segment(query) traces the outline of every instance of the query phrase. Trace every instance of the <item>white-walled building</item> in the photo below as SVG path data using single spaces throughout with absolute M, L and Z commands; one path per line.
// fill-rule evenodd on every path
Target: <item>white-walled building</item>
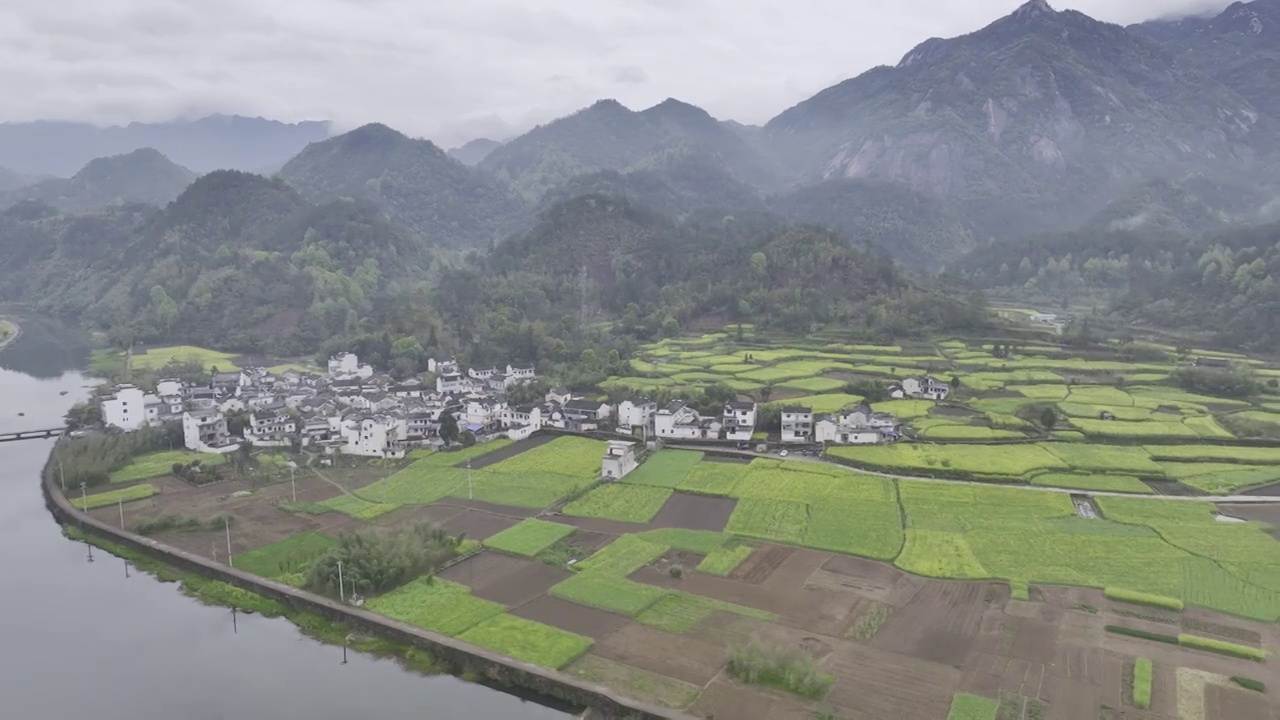
M 676 440 L 696 440 L 719 439 L 722 426 L 720 421 L 714 418 L 703 418 L 694 409 L 689 407 L 682 401 L 676 400 L 657 410 L 654 416 L 654 435 L 660 438 Z
M 215 408 L 184 412 L 182 418 L 184 445 L 189 450 L 205 453 L 227 453 L 237 450 L 240 444 L 230 437 L 225 416 Z
M 743 442 L 751 440 L 755 429 L 757 414 L 757 405 L 753 402 L 735 402 L 726 402 L 722 415 L 722 425 L 726 440 Z
M 657 404 L 646 398 L 635 398 L 620 402 L 617 409 L 617 423 L 618 429 L 624 432 L 629 432 L 638 428 L 645 428 L 652 429 L 654 415 L 657 411 Z
M 843 445 L 874 444 L 885 441 L 881 431 L 869 428 L 857 428 L 841 423 L 837 415 L 823 415 L 818 417 L 814 425 L 815 431 L 814 438 L 816 442 Z
M 116 385 L 112 393 L 101 398 L 100 402 L 104 424 L 128 431 L 133 431 L 159 422 L 162 405 L 160 400 L 157 396 L 143 392 L 140 388 L 130 384 Z
M 814 441 L 814 417 L 812 408 L 800 406 L 784 406 L 780 411 L 781 442 L 785 444 L 809 443 Z
M 606 403 L 582 399 L 574 399 L 564 404 L 562 408 L 566 429 L 577 431 L 593 431 L 598 429 L 601 424 L 607 422 L 612 412 L 612 407 Z
M 339 450 L 344 454 L 395 459 L 403 458 L 406 452 L 406 447 L 403 441 L 406 434 L 405 420 L 383 415 L 372 415 L 361 413 L 354 413 L 343 417 L 338 423 L 337 434 L 344 441 Z
M 276 447 L 286 447 L 290 445 L 290 440 L 298 431 L 297 423 L 293 415 L 281 409 L 257 409 L 250 414 L 249 423 L 245 430 L 245 438 L 257 446 Z
M 618 480 L 624 477 L 636 468 L 638 464 L 635 455 L 635 443 L 620 441 L 609 441 L 602 462 L 601 476 L 607 480 Z
M 330 376 L 347 375 L 353 375 L 358 371 L 359 365 L 358 356 L 353 353 L 343 352 L 329 358 L 328 362 L 327 371 Z
M 535 368 L 531 366 L 526 368 L 514 367 L 509 364 L 506 367 L 506 376 L 508 385 L 520 383 L 532 382 L 536 380 L 536 373 Z
M 950 391 L 950 386 L 929 376 L 912 376 L 903 380 L 900 386 L 902 395 L 898 397 L 934 400 L 945 400 Z

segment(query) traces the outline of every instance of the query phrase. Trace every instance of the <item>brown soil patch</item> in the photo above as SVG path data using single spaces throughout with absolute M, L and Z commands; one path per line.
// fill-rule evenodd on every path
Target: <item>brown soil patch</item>
M 520 523 L 521 519 L 475 510 L 463 510 L 439 525 L 452 536 L 463 536 L 468 539 L 482 541 Z
M 767 624 L 763 621 L 746 617 L 735 613 L 723 611 L 715 611 L 685 634 L 687 635 L 720 646 L 727 647 L 740 644 L 745 644 Z
M 849 625 L 872 601 L 868 598 L 852 593 L 806 588 L 801 590 L 786 612 L 777 619 L 780 624 L 834 637 L 842 637 Z
M 730 578 L 751 584 L 761 584 L 787 559 L 795 552 L 794 548 L 766 544 L 755 549 L 734 571 Z
M 784 560 L 762 583 L 763 587 L 799 591 L 804 588 L 808 580 L 832 555 L 828 553 L 804 549 L 798 549 Z
M 1255 496 L 1260 496 L 1271 497 L 1280 496 L 1280 483 L 1273 483 L 1268 485 L 1256 488 L 1243 492 L 1242 495 Z
M 729 464 L 746 465 L 750 464 L 753 458 L 749 456 L 741 455 L 708 453 L 704 455 L 703 461 Z
M 424 506 L 404 506 L 378 517 L 375 522 L 381 526 L 393 526 L 423 522 L 427 522 L 437 525 L 442 525 L 449 520 L 466 511 L 462 508 L 445 506 L 428 505 Z
M 1101 590 L 1088 588 L 1053 586 L 1036 586 L 1042 599 L 1045 604 L 1059 609 L 1081 611 L 1082 606 L 1088 606 L 1100 611 L 1107 607 L 1109 602 Z
M 894 651 L 948 665 L 959 666 L 964 662 L 978 633 L 987 602 L 986 597 L 989 584 L 930 581 L 916 595 L 912 602 L 901 608 L 880 631 L 872 643 L 877 648 Z
M 469 586 L 476 596 L 509 606 L 517 606 L 532 600 L 571 575 L 568 571 L 542 564 L 536 561 L 517 558 L 489 551 L 484 551 L 440 573 L 440 577 Z
M 835 556 L 826 561 L 809 579 L 809 585 L 817 587 L 852 591 L 871 599 L 883 602 L 890 594 L 895 586 L 905 575 L 901 571 L 879 562 L 846 556 Z
M 755 637 L 760 642 L 769 646 L 807 654 L 820 662 L 834 651 L 839 641 L 835 638 L 797 628 L 771 624 L 760 628 Z
M 733 580 L 697 573 L 685 575 L 681 583 L 681 590 L 686 592 L 779 614 L 785 613 L 795 599 L 798 589 L 770 589 Z
M 615 521 L 595 518 L 572 517 L 556 513 L 545 519 L 559 523 L 576 527 L 583 531 L 614 536 L 642 532 L 651 528 L 648 525 Z
M 685 577 L 689 575 L 705 556 L 701 554 L 672 549 L 649 565 L 642 567 L 628 577 L 632 581 L 664 588 L 670 588 L 680 585 Z M 671 569 L 675 567 L 681 567 L 683 572 L 680 577 L 673 576 Z
M 676 635 L 657 630 L 637 623 L 631 623 L 608 637 L 594 648 L 593 653 L 612 660 L 703 686 L 719 673 L 725 661 L 725 650 L 713 644 L 685 635 Z
M 1267 720 L 1271 715 L 1271 708 L 1265 696 L 1253 691 L 1231 688 L 1211 684 L 1206 687 L 1205 698 L 1206 720 Z
M 565 540 L 569 546 L 581 549 L 586 555 L 607 545 L 615 540 L 617 536 L 606 534 L 586 531 L 579 529 Z
M 695 717 L 718 718 L 728 718 L 734 720 L 809 720 L 813 714 L 802 699 L 786 697 L 724 678 L 717 678 L 699 697 L 689 710 Z
M 555 435 L 546 434 L 532 437 L 470 460 L 472 469 L 481 469 L 491 466 L 548 443 L 555 439 Z M 455 467 L 466 468 L 466 460 L 453 465 Z
M 649 524 L 656 528 L 677 528 L 718 532 L 724 530 L 736 506 L 737 501 L 733 499 L 701 496 L 675 492 Z
M 1046 720 L 1098 720 L 1100 705 L 1100 686 L 1079 680 L 1062 677 L 1052 677 L 1048 683 L 1048 696 L 1049 706 Z
M 522 519 L 530 518 L 540 514 L 541 510 L 496 504 L 475 500 L 466 500 L 450 498 L 433 504 L 438 507 L 468 509 L 472 509 L 490 513 Z
M 829 671 L 838 678 L 826 701 L 842 708 L 840 714 L 855 718 L 887 719 L 892 718 L 943 718 L 947 716 L 953 695 L 960 685 L 961 673 L 956 669 L 850 642 L 841 642 L 827 665 Z
M 1005 621 L 1013 625 L 1015 638 L 1010 653 L 1011 657 L 1037 663 L 1051 663 L 1056 655 L 1057 647 L 1057 626 L 1035 618 L 1010 618 Z
M 1256 647 L 1262 647 L 1263 641 L 1263 633 L 1257 630 L 1237 625 L 1227 625 L 1209 618 L 1210 614 L 1204 611 L 1192 609 L 1185 612 L 1181 620 L 1181 627 L 1188 632 L 1215 637 L 1234 642 L 1247 644 Z
M 579 605 L 545 595 L 511 610 L 511 614 L 592 638 L 598 641 L 612 634 L 628 624 L 630 619 L 622 615 Z

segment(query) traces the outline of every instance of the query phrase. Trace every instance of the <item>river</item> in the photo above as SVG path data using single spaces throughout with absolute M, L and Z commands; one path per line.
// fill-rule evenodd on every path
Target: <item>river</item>
M 145 574 L 127 569 L 125 561 L 64 538 L 42 501 L 38 475 L 53 445 L 51 439 L 0 443 L 0 571 L 4 572 L 0 621 L 0 703 L 5 717 L 41 720 L 92 718 L 104 720 L 343 719 L 371 716 L 423 720 L 540 720 L 572 716 L 498 690 L 446 676 L 426 677 L 402 669 L 397 663 L 350 652 L 344 665 L 344 650 L 306 638 L 288 620 L 238 614 L 234 628 L 230 610 L 203 605 Z M 90 351 L 82 335 L 50 320 L 20 319 L 24 335 L 0 354 L 0 432 L 57 427 L 65 410 L 86 394 L 93 381 L 82 374 Z

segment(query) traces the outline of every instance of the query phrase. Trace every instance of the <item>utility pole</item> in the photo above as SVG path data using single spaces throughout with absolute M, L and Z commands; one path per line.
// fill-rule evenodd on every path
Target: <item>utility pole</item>
M 123 498 L 119 498 L 118 501 L 120 524 L 121 529 L 124 530 L 125 528 L 125 522 L 123 510 Z
M 469 458 L 467 462 L 468 476 L 468 500 L 474 500 L 471 460 Z
M 80 485 L 82 492 L 82 511 L 86 513 L 88 512 L 86 483 L 81 481 Z
M 295 505 L 297 503 L 296 488 L 295 477 L 295 473 L 294 468 L 290 465 L 290 470 L 292 493 L 292 500 Z
M 224 523 L 226 536 L 227 552 L 228 553 L 227 560 L 229 566 L 233 567 L 233 559 L 232 547 L 229 528 L 229 516 L 224 518 Z
M 63 466 L 61 459 L 59 457 L 58 461 L 58 465 L 60 480 L 61 489 L 65 496 L 66 487 L 65 480 L 65 476 Z
M 340 601 L 345 602 L 345 595 L 342 572 L 342 561 L 337 561 L 338 578 L 340 597 Z

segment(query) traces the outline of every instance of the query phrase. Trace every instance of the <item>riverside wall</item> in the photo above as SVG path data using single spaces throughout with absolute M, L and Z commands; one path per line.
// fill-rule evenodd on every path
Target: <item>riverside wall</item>
M 341 623 L 354 630 L 382 637 L 424 650 L 458 673 L 472 673 L 499 684 L 517 687 L 576 706 L 588 708 L 590 717 L 606 720 L 694 720 L 693 716 L 620 696 L 608 688 L 434 633 L 312 593 L 230 567 L 113 526 L 80 511 L 45 477 L 42 482 L 46 505 L 60 523 L 76 525 L 86 532 L 131 548 L 179 569 L 214 578 L 274 600 L 297 610 L 315 613 Z

